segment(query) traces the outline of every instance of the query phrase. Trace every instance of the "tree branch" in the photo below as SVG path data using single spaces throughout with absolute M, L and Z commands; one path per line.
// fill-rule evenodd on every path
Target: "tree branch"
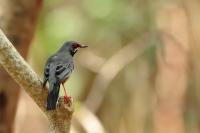
M 73 113 L 72 105 L 70 102 L 67 106 L 62 100 L 59 100 L 59 104 L 62 106 L 58 109 L 53 111 L 46 111 L 46 103 L 47 91 L 46 89 L 42 89 L 42 83 L 40 78 L 39 77 L 31 68 L 26 62 L 20 55 L 14 47 L 1 30 L 0 31 L 0 63 L 11 76 L 21 87 L 25 89 L 28 94 L 33 98 L 36 103 L 42 110 L 47 116 L 50 122 L 50 131 L 52 132 L 56 132 L 69 133 L 72 114 Z

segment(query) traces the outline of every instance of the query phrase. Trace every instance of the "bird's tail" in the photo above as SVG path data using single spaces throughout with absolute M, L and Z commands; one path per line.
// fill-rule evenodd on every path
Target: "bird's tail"
M 50 91 L 49 92 L 47 98 L 47 110 L 52 110 L 56 109 L 57 100 L 59 95 L 60 84 L 57 82 L 55 83 L 50 83 L 49 86 L 49 90 L 52 90 Z

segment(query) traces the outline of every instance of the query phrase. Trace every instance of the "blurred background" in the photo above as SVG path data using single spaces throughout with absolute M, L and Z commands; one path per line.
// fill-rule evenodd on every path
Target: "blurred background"
M 199 21 L 200 3 L 198 0 L 176 0 L 172 1 L 156 0 L 66 0 L 31 0 L 27 2 L 20 0 L 20 6 L 14 10 L 6 7 L 13 6 L 18 2 L 14 0 L 8 0 L 11 4 L 7 4 L 6 0 L 0 0 L 4 3 L 0 7 L 0 16 L 5 16 L 4 13 L 10 13 L 17 12 L 14 16 L 20 16 L 20 8 L 27 8 L 21 12 L 27 12 L 22 15 L 23 20 L 17 20 L 18 23 L 14 23 L 15 19 L 0 17 L 1 25 L 14 42 L 18 43 L 20 39 L 12 38 L 14 36 L 22 36 L 22 40 L 28 38 L 29 47 L 24 54 L 30 64 L 37 73 L 42 77 L 44 65 L 49 56 L 60 48 L 65 41 L 74 40 L 89 46 L 87 49 L 81 50 L 74 57 L 75 69 L 71 77 L 65 84 L 69 95 L 73 97 L 75 110 L 73 117 L 71 129 L 71 133 L 200 133 L 199 105 L 200 69 L 199 59 L 200 55 L 199 37 L 200 33 Z M 19 101 L 16 108 L 16 114 L 14 120 L 13 132 L 18 133 L 23 133 L 32 132 L 43 133 L 48 132 L 48 121 L 31 99 L 22 89 L 19 95 Z M 18 27 L 18 24 L 26 27 L 21 30 L 9 30 Z M 27 47 L 17 45 L 19 51 L 23 51 Z M 27 24 L 25 18 L 23 15 L 27 15 Z M 59 95 L 63 95 L 62 88 Z M 9 22 L 9 26 L 5 23 Z M 23 32 L 25 28 L 27 32 Z

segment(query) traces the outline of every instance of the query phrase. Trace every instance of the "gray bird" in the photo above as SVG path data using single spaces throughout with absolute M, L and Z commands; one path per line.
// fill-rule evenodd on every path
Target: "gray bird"
M 43 87 L 44 89 L 48 80 L 49 86 L 48 90 L 47 103 L 47 110 L 52 110 L 56 109 L 56 104 L 59 96 L 60 84 L 63 86 L 65 94 L 64 99 L 66 102 L 70 100 L 72 98 L 67 96 L 66 91 L 64 85 L 65 81 L 69 78 L 74 68 L 73 57 L 75 54 L 79 49 L 80 48 L 84 48 L 89 47 L 80 44 L 74 41 L 67 41 L 69 42 L 65 42 L 63 45 L 56 53 L 49 57 L 47 61 L 44 70 L 44 74 Z

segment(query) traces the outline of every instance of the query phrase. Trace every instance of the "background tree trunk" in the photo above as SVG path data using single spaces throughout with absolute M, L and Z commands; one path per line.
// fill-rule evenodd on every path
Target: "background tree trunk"
M 33 0 L 29 1 L 19 0 L 0 0 L 0 26 L 11 41 L 23 57 L 25 58 L 27 57 L 28 49 L 32 40 L 36 25 L 36 21 L 42 4 L 42 0 Z M 0 106 L 1 110 L 0 115 L 0 132 L 3 133 L 8 133 L 12 132 L 13 127 L 13 123 L 15 116 L 19 93 L 20 90 L 18 85 L 11 78 L 3 68 L 0 68 L 0 100 L 1 98 Z M 1 91 L 4 90 L 6 91 Z
M 194 118 L 197 118 L 193 120 L 193 124 L 190 128 L 188 125 L 189 129 L 188 130 L 193 133 L 199 133 L 200 131 L 200 125 L 199 127 L 200 122 L 200 118 L 199 114 L 200 110 L 200 96 L 199 98 L 200 90 L 200 81 L 199 83 L 200 75 L 200 60 L 199 62 L 200 52 L 200 29 L 199 21 L 200 17 L 199 15 L 200 9 L 200 1 L 198 0 L 183 0 L 184 6 L 187 14 L 188 20 L 188 25 L 190 38 L 191 48 L 191 71 L 191 80 L 189 80 L 191 85 L 190 88 L 190 92 L 188 95 L 188 104 L 187 108 L 190 108 L 190 110 L 194 110 L 194 112 L 192 112 Z
M 185 98 L 185 94 L 187 87 L 187 79 L 188 57 L 189 48 L 188 25 L 188 19 L 185 11 L 183 7 L 181 7 L 179 3 L 171 2 L 164 2 L 160 3 L 156 16 L 157 26 L 159 33 L 161 37 L 161 45 L 157 52 L 157 63 L 158 67 L 156 81 L 156 103 L 154 111 L 154 115 L 155 133 L 185 133 L 185 127 L 183 113 L 184 102 Z

